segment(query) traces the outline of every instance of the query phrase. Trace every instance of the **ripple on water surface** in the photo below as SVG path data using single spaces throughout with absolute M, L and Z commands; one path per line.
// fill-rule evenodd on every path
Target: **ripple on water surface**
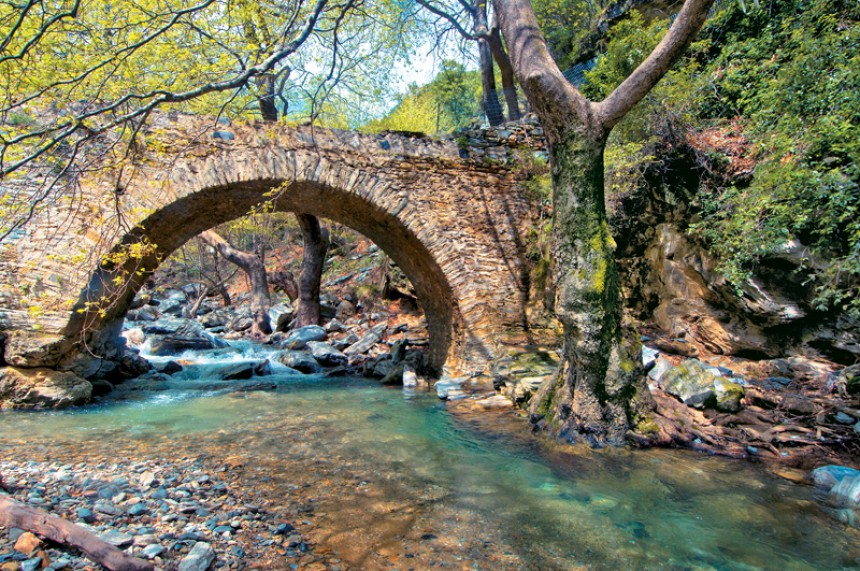
M 158 455 L 205 453 L 215 460 L 242 455 L 253 471 L 255 485 L 264 486 L 274 499 L 288 486 L 303 485 L 313 500 L 318 545 L 326 545 L 354 568 L 391 568 L 390 561 L 400 561 L 417 569 L 441 563 L 475 569 L 844 569 L 860 567 L 858 533 L 828 519 L 815 504 L 809 489 L 774 479 L 747 464 L 680 451 L 652 450 L 560 451 L 525 437 L 525 427 L 517 420 L 500 414 L 491 429 L 453 416 L 432 394 L 406 394 L 361 380 L 277 375 L 244 382 L 249 390 L 262 381 L 274 390 L 234 392 L 234 384 L 197 381 L 134 391 L 134 383 L 120 393 L 125 398 L 71 411 L 48 413 L 6 413 L 0 416 L 0 442 L 33 444 L 84 454 L 109 442 L 118 449 L 145 450 Z

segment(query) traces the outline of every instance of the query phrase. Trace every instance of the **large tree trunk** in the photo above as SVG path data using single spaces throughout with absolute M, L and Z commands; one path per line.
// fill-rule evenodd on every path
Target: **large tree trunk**
M 316 325 L 320 323 L 320 303 L 319 299 L 321 279 L 325 257 L 329 244 L 329 231 L 321 226 L 317 218 L 308 214 L 298 214 L 297 218 L 302 232 L 304 250 L 298 287 L 299 291 L 299 303 L 296 316 L 295 326 Z
M 520 110 L 516 90 L 514 71 L 506 50 L 503 44 L 499 28 L 493 27 L 488 38 L 494 59 L 500 70 L 504 99 L 505 97 L 508 113 L 508 121 L 514 121 L 519 120 L 522 116 Z
M 263 262 L 260 258 L 253 254 L 246 253 L 232 247 L 227 241 L 214 231 L 209 230 L 200 234 L 200 238 L 215 249 L 223 258 L 240 267 L 248 277 L 251 287 L 251 298 L 250 302 L 253 324 L 253 335 L 269 335 L 272 331 L 269 318 L 269 310 L 271 306 L 266 270 Z
M 641 348 L 634 332 L 622 327 L 622 305 L 618 270 L 614 256 L 615 244 L 609 232 L 604 204 L 603 179 L 604 136 L 579 126 L 560 131 L 561 138 L 550 146 L 554 194 L 554 228 L 565 229 L 553 235 L 553 254 L 556 285 L 556 312 L 564 327 L 564 344 L 561 368 L 552 383 L 545 385 L 530 405 L 533 420 L 544 424 L 554 433 L 570 441 L 585 440 L 591 445 L 620 444 L 626 440 L 628 430 L 635 426 L 650 409 L 651 402 L 639 356 Z
M 584 440 L 594 445 L 620 443 L 646 419 L 653 406 L 642 371 L 637 333 L 623 326 L 618 270 L 614 257 L 615 246 L 607 225 L 604 201 L 604 145 L 611 129 L 648 92 L 687 48 L 705 19 L 712 0 L 687 0 L 663 40 L 636 70 L 601 103 L 592 103 L 564 78 L 551 56 L 529 0 L 493 0 L 518 81 L 539 116 L 547 136 L 553 183 L 553 248 L 556 283 L 556 311 L 564 328 L 564 348 L 558 376 L 543 385 L 531 403 L 532 419 L 569 441 Z

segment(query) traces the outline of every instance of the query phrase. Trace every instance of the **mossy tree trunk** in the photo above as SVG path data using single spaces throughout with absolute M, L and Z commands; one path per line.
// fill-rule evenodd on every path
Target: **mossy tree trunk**
M 622 306 L 618 268 L 614 257 L 615 245 L 609 231 L 604 203 L 603 180 L 604 135 L 577 126 L 557 132 L 559 139 L 550 147 L 554 193 L 554 218 L 553 253 L 556 288 L 555 310 L 564 327 L 564 340 L 562 364 L 557 377 L 544 386 L 532 402 L 531 413 L 533 421 L 544 424 L 554 433 L 569 441 L 584 440 L 593 445 L 619 444 L 625 441 L 628 432 L 649 410 L 650 399 L 640 364 L 640 348 L 634 332 L 622 329 Z
M 611 129 L 646 95 L 686 49 L 705 20 L 713 0 L 687 0 L 665 37 L 644 62 L 601 103 L 590 102 L 565 78 L 551 56 L 529 0 L 493 0 L 517 78 L 546 132 L 552 170 L 554 219 L 553 242 L 556 288 L 556 311 L 564 330 L 564 345 L 561 366 L 555 378 L 544 384 L 532 400 L 532 419 L 569 441 L 583 440 L 593 445 L 620 444 L 645 418 L 652 402 L 642 373 L 638 335 L 630 328 L 624 327 L 618 270 L 614 256 L 615 245 L 606 221 L 604 186 L 604 147 Z

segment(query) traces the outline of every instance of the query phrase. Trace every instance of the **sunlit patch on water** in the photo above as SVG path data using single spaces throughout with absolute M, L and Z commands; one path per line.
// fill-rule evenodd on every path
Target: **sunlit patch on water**
M 331 549 L 353 569 L 425 569 L 439 564 L 458 569 L 786 569 L 790 570 L 860 568 L 860 535 L 825 516 L 812 497 L 812 490 L 771 478 L 749 464 L 680 451 L 576 450 L 552 447 L 528 436 L 521 421 L 501 414 L 476 423 L 454 417 L 432 393 L 405 393 L 360 379 L 331 379 L 318 376 L 275 375 L 230 383 L 205 378 L 175 380 L 164 386 L 133 390 L 135 381 L 118 393 L 122 398 L 71 411 L 51 414 L 11 413 L 0 414 L 0 443 L 37 443 L 62 455 L 86 455 L 106 448 L 161 456 L 206 454 L 214 463 L 239 456 L 247 463 L 248 481 L 276 501 L 301 493 L 302 504 L 291 505 L 316 525 L 315 544 Z M 236 390 L 262 380 L 277 388 L 268 391 Z

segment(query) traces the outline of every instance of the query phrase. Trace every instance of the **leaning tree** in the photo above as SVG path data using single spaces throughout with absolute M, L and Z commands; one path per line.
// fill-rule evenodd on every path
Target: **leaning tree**
M 564 327 L 564 346 L 559 375 L 545 383 L 532 400 L 532 420 L 546 423 L 550 430 L 569 440 L 583 440 L 595 445 L 620 443 L 647 418 L 652 406 L 641 366 L 641 345 L 635 332 L 622 324 L 622 305 L 618 270 L 614 255 L 615 245 L 607 223 L 604 190 L 604 150 L 609 132 L 653 87 L 683 53 L 703 24 L 714 0 L 687 0 L 659 45 L 603 102 L 590 102 L 563 75 L 553 59 L 529 0 L 493 0 L 518 81 L 541 122 L 547 137 L 550 158 L 554 205 L 553 246 L 556 285 L 556 312 Z

